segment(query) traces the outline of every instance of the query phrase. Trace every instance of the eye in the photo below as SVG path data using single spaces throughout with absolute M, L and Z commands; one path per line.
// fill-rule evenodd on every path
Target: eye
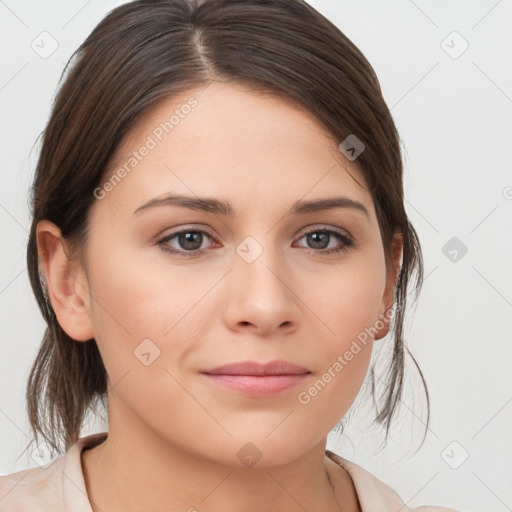
M 198 256 L 203 253 L 205 248 L 203 245 L 206 238 L 213 239 L 213 236 L 208 232 L 204 230 L 188 228 L 184 228 L 166 236 L 158 241 L 158 244 L 163 251 L 184 257 L 191 257 Z M 174 245 L 170 243 L 175 239 Z
M 351 238 L 345 234 L 332 229 L 322 228 L 323 229 L 316 228 L 305 233 L 299 240 L 305 239 L 312 250 L 307 252 L 322 255 L 328 255 L 344 251 L 354 244 Z M 338 242 L 336 245 L 336 239 Z M 342 245 L 340 247 L 340 241 Z M 298 246 L 305 247 L 300 245 Z

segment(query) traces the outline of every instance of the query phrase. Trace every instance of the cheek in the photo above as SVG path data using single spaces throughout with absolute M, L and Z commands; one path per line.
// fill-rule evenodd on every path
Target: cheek
M 160 263 L 150 265 L 143 258 L 143 251 L 119 250 L 96 258 L 90 268 L 89 275 L 92 317 L 95 331 L 95 338 L 98 344 L 106 367 L 112 380 L 125 372 L 128 367 L 139 367 L 138 352 L 150 353 L 150 360 L 158 355 L 159 363 L 169 362 L 182 357 L 185 352 L 192 349 L 195 340 L 200 339 L 205 324 L 197 321 L 198 300 L 214 285 L 215 280 L 211 273 L 200 279 L 191 279 L 191 271 L 177 265 L 172 269 Z M 172 344 L 172 351 L 166 349 Z
M 329 334 L 332 342 L 326 344 L 327 349 L 337 352 L 345 350 L 348 344 L 375 324 L 379 317 L 380 309 L 385 289 L 386 270 L 382 252 L 377 245 L 373 249 L 351 255 L 344 264 L 334 269 L 327 275 L 315 276 L 317 286 L 308 288 L 317 290 L 310 298 L 326 327 L 324 339 L 329 340 Z
M 379 259 L 378 247 L 376 251 L 363 258 L 351 260 L 352 264 L 338 269 L 329 279 L 329 287 L 325 286 L 324 280 L 317 280 L 317 284 L 324 283 L 324 289 L 329 290 L 321 294 L 309 294 L 310 303 L 314 304 L 322 323 L 321 335 L 315 348 L 310 354 L 310 359 L 320 361 L 320 370 L 308 387 L 301 390 L 297 397 L 299 403 L 308 409 L 312 420 L 316 417 L 326 419 L 331 427 L 337 423 L 352 404 L 365 378 L 371 356 L 375 329 L 378 325 L 380 307 L 385 285 L 385 270 L 384 261 Z

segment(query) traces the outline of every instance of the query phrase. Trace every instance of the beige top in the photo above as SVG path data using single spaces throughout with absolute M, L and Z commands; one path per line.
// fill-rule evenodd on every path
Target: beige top
M 0 512 L 92 512 L 86 489 L 81 462 L 81 453 L 84 448 L 95 446 L 106 439 L 107 433 L 103 432 L 80 438 L 67 452 L 48 465 L 21 471 L 0 477 Z M 412 509 L 408 508 L 392 489 L 361 467 L 327 450 L 326 455 L 348 472 L 351 477 L 363 512 L 457 512 L 452 509 L 432 506 L 423 506 Z

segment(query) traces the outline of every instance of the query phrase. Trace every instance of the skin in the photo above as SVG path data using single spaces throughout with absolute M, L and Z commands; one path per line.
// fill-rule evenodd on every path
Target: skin
M 325 457 L 327 435 L 353 403 L 367 372 L 373 342 L 372 338 L 306 406 L 296 397 L 319 379 L 365 328 L 372 326 L 392 307 L 394 286 L 402 249 L 399 236 L 395 237 L 393 268 L 386 272 L 382 243 L 373 202 L 361 172 L 337 150 L 338 143 L 312 115 L 290 101 L 256 92 L 236 84 L 214 82 L 206 88 L 194 89 L 163 101 L 143 116 L 116 152 L 114 171 L 144 144 L 154 129 L 192 96 L 199 102 L 103 199 L 96 200 L 89 214 L 90 231 L 82 263 L 73 262 L 57 225 L 41 220 L 37 231 L 38 247 L 53 307 L 62 328 L 78 342 L 95 338 L 109 376 L 109 437 L 103 444 L 82 453 L 82 464 L 93 511 L 171 510 L 230 511 L 360 510 L 352 482 L 346 471 Z M 237 361 L 269 361 L 281 359 L 306 367 L 310 372 L 300 385 L 267 397 L 253 397 L 218 386 L 199 373 L 203 369 Z M 147 201 L 170 193 L 222 199 L 237 211 L 234 217 L 171 206 L 152 207 L 134 215 L 134 211 Z M 354 208 L 338 208 L 301 215 L 287 213 L 297 200 L 313 200 L 335 196 L 346 196 L 365 205 L 369 217 Z M 213 237 L 203 235 L 199 257 L 186 256 L 187 247 L 177 237 L 160 245 L 157 241 L 181 227 L 211 230 Z M 355 244 L 338 253 L 322 256 L 323 250 L 345 246 L 334 234 L 322 245 L 315 245 L 304 232 L 331 228 L 351 237 Z M 159 348 L 160 356 L 146 367 L 133 353 L 145 338 Z M 250 264 L 235 249 L 250 235 L 264 251 Z M 245 466 L 236 453 L 250 441 L 262 456 L 254 467 Z M 163 244 L 186 255 L 182 257 L 162 251 Z M 385 337 L 390 325 L 386 322 L 374 339 Z

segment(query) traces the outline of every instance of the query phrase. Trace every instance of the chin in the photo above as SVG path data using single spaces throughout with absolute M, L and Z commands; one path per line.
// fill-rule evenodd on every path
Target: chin
M 258 435 L 243 434 L 222 442 L 215 443 L 216 448 L 212 454 L 210 445 L 210 457 L 213 461 L 237 468 L 261 469 L 290 464 L 316 446 L 321 440 L 304 439 L 304 432 L 291 433 L 289 429 L 283 429 L 280 435 L 274 432 L 269 435 L 269 429 Z

